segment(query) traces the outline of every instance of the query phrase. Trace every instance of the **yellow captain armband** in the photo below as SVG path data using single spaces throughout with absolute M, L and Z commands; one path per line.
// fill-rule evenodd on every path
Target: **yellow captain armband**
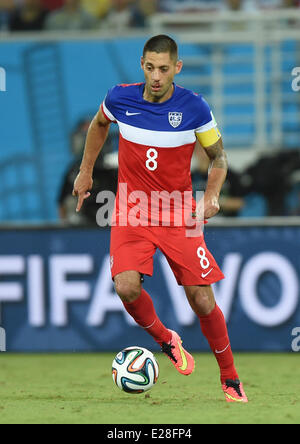
M 217 127 L 215 127 L 203 132 L 196 132 L 196 136 L 200 143 L 204 148 L 208 147 L 214 144 L 221 138 L 221 134 Z

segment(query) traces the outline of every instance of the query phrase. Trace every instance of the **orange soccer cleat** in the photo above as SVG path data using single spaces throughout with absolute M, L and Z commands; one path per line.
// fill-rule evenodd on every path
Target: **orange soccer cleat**
M 168 343 L 162 342 L 162 352 L 166 354 L 179 373 L 186 375 L 190 375 L 193 371 L 195 366 L 194 359 L 182 346 L 182 341 L 178 334 L 175 331 L 169 330 L 172 335 L 171 341 Z
M 234 380 L 228 379 L 222 384 L 222 388 L 227 402 L 240 402 L 247 403 L 248 401 L 247 397 L 244 391 L 242 383 L 237 379 Z

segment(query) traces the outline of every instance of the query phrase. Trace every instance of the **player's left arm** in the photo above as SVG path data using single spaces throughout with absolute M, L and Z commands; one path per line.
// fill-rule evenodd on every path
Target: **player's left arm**
M 204 219 L 211 218 L 219 212 L 220 208 L 219 200 L 221 189 L 225 181 L 227 173 L 228 165 L 226 153 L 224 149 L 221 134 L 216 127 L 204 132 L 197 134 L 197 137 L 199 141 L 210 160 L 210 164 L 208 170 L 208 178 L 206 188 L 204 195 Z
M 223 145 L 221 134 L 214 116 L 208 104 L 202 96 L 198 96 L 196 100 L 199 117 L 199 126 L 195 131 L 197 138 L 207 155 L 210 161 L 208 172 L 208 176 L 206 188 L 204 195 L 204 209 L 201 203 L 201 209 L 200 214 L 204 212 L 204 219 L 210 218 L 217 214 L 220 209 L 219 200 L 221 190 L 226 178 L 228 168 L 227 157 Z
M 228 167 L 227 156 L 223 146 L 223 142 L 221 136 L 214 144 L 204 148 L 210 160 L 210 163 L 208 171 L 208 178 L 206 188 L 204 195 L 204 218 L 210 218 L 219 212 L 220 208 L 219 199 L 221 190 L 226 178 Z

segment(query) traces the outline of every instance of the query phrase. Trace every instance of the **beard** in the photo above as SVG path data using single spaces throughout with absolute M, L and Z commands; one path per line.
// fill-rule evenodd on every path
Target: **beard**
M 170 84 L 163 86 L 159 86 L 161 87 L 157 90 L 152 89 L 154 85 L 153 85 L 150 83 L 146 84 L 145 91 L 146 89 L 147 97 L 152 99 L 153 102 L 157 102 L 161 100 L 170 90 L 173 86 L 172 81 Z

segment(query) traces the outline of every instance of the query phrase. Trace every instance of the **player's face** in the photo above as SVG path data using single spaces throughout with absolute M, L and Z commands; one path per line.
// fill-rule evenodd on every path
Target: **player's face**
M 141 60 L 141 65 L 144 72 L 146 85 L 145 84 L 144 99 L 153 102 L 162 102 L 169 99 L 173 92 L 173 84 L 174 76 L 180 72 L 182 67 L 182 61 L 177 61 L 171 58 L 169 53 L 157 53 L 148 51 Z

